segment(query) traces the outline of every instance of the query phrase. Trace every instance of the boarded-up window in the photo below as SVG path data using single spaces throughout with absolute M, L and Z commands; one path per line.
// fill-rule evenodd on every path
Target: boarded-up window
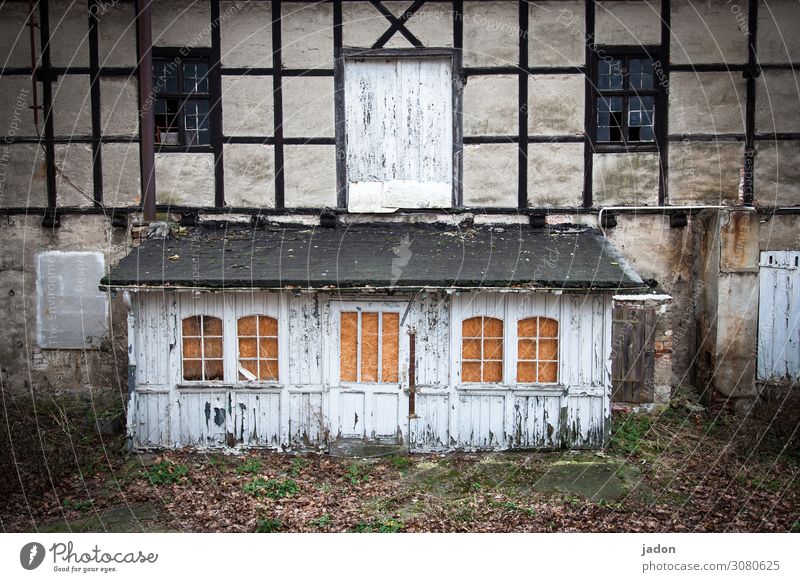
M 533 317 L 518 320 L 518 348 L 517 383 L 554 383 L 558 381 L 558 321 L 549 318 L 537 317 Z
M 223 380 L 223 339 L 222 322 L 220 318 L 203 315 L 198 315 L 185 318 L 182 322 L 183 379 L 189 381 Z
M 341 312 L 340 346 L 340 378 L 342 382 L 363 382 L 392 383 L 398 382 L 399 355 L 399 314 L 395 312 L 359 312 Z
M 462 321 L 462 382 L 503 382 L 503 321 L 497 318 L 485 317 L 474 317 Z
M 347 149 L 348 205 L 351 211 L 379 211 L 383 209 L 433 207 L 448 207 L 452 205 L 453 123 L 453 103 L 452 66 L 450 58 L 404 58 L 347 59 L 344 70 L 345 129 Z
M 237 321 L 238 349 L 238 379 L 245 381 L 278 381 L 278 324 L 276 318 L 259 315 L 255 315 L 241 318 Z

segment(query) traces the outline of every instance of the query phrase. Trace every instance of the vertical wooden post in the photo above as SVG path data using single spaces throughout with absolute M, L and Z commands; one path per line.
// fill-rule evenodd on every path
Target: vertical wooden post
M 416 418 L 415 403 L 416 377 L 416 368 L 415 343 L 416 336 L 414 332 L 409 332 L 409 375 L 408 384 L 409 388 L 408 405 L 408 412 L 409 418 Z

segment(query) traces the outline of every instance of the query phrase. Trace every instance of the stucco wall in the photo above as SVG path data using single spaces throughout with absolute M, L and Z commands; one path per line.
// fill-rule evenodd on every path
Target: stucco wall
M 96 251 L 104 254 L 106 265 L 120 259 L 128 250 L 129 246 L 125 229 L 110 227 L 107 219 L 99 215 L 64 217 L 59 229 L 43 229 L 37 216 L 16 216 L 4 222 L 4 226 L 0 231 L 0 246 L 3 250 L 0 261 L 0 312 L 4 325 L 4 332 L 0 337 L 0 361 L 2 361 L 4 390 L 15 391 L 31 389 L 55 392 L 88 388 L 126 391 L 126 311 L 120 297 L 112 300 L 109 314 L 110 333 L 99 349 L 75 350 L 39 349 L 36 340 L 36 254 L 46 250 L 77 251 Z

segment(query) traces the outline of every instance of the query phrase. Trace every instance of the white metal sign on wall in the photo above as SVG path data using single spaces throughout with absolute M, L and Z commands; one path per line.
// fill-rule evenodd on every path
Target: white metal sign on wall
M 758 337 L 758 380 L 765 382 L 782 382 L 800 379 L 800 251 L 770 251 L 761 253 L 760 264 L 759 324 Z
M 54 349 L 74 349 L 97 348 L 108 331 L 108 296 L 97 287 L 105 272 L 105 262 L 101 252 L 41 252 L 37 257 L 37 343 L 41 348 Z

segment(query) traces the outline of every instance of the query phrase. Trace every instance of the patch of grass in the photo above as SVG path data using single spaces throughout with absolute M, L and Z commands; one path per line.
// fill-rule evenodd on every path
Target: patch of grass
M 355 485 L 368 482 L 369 478 L 368 471 L 364 468 L 354 463 L 348 467 L 346 477 L 350 482 L 351 484 Z
M 333 520 L 329 514 L 325 514 L 312 522 L 318 527 L 326 527 L 331 524 Z
M 62 502 L 62 506 L 66 509 L 71 509 L 82 512 L 86 512 L 92 508 L 94 503 L 92 499 L 86 500 L 77 500 L 69 498 L 65 498 Z
M 397 533 L 403 531 L 405 526 L 401 521 L 393 519 L 386 520 L 374 520 L 369 522 L 361 521 L 351 530 L 355 533 Z
M 271 518 L 265 517 L 259 519 L 256 524 L 256 533 L 274 533 L 280 531 L 283 526 L 282 520 Z
M 228 462 L 224 455 L 218 454 L 209 454 L 206 458 L 209 465 L 214 468 L 221 471 L 225 468 Z
M 255 477 L 249 482 L 243 484 L 242 489 L 244 492 L 258 497 L 267 497 L 273 499 L 280 499 L 294 495 L 298 493 L 300 489 L 296 482 L 291 479 L 280 481 L 273 479 L 266 480 L 262 477 Z
M 459 521 L 470 522 L 475 520 L 475 513 L 473 507 L 466 504 L 462 505 L 454 512 L 453 517 L 454 519 Z
M 144 475 L 152 485 L 180 484 L 187 476 L 190 470 L 186 465 L 174 463 L 167 460 L 163 460 L 153 465 L 146 470 Z
M 651 426 L 651 417 L 644 415 L 630 415 L 615 422 L 612 427 L 612 436 L 609 447 L 612 451 L 629 455 L 637 453 L 642 449 L 643 445 Z
M 308 466 L 308 461 L 301 457 L 296 457 L 291 460 L 291 466 L 288 473 L 291 477 L 298 477 L 302 469 Z
M 391 466 L 396 469 L 401 471 L 407 469 L 413 465 L 413 463 L 410 456 L 404 455 L 391 455 L 388 459 Z
M 236 472 L 241 475 L 248 474 L 254 474 L 258 473 L 262 470 L 263 466 L 261 460 L 255 457 L 249 457 L 236 468 Z

